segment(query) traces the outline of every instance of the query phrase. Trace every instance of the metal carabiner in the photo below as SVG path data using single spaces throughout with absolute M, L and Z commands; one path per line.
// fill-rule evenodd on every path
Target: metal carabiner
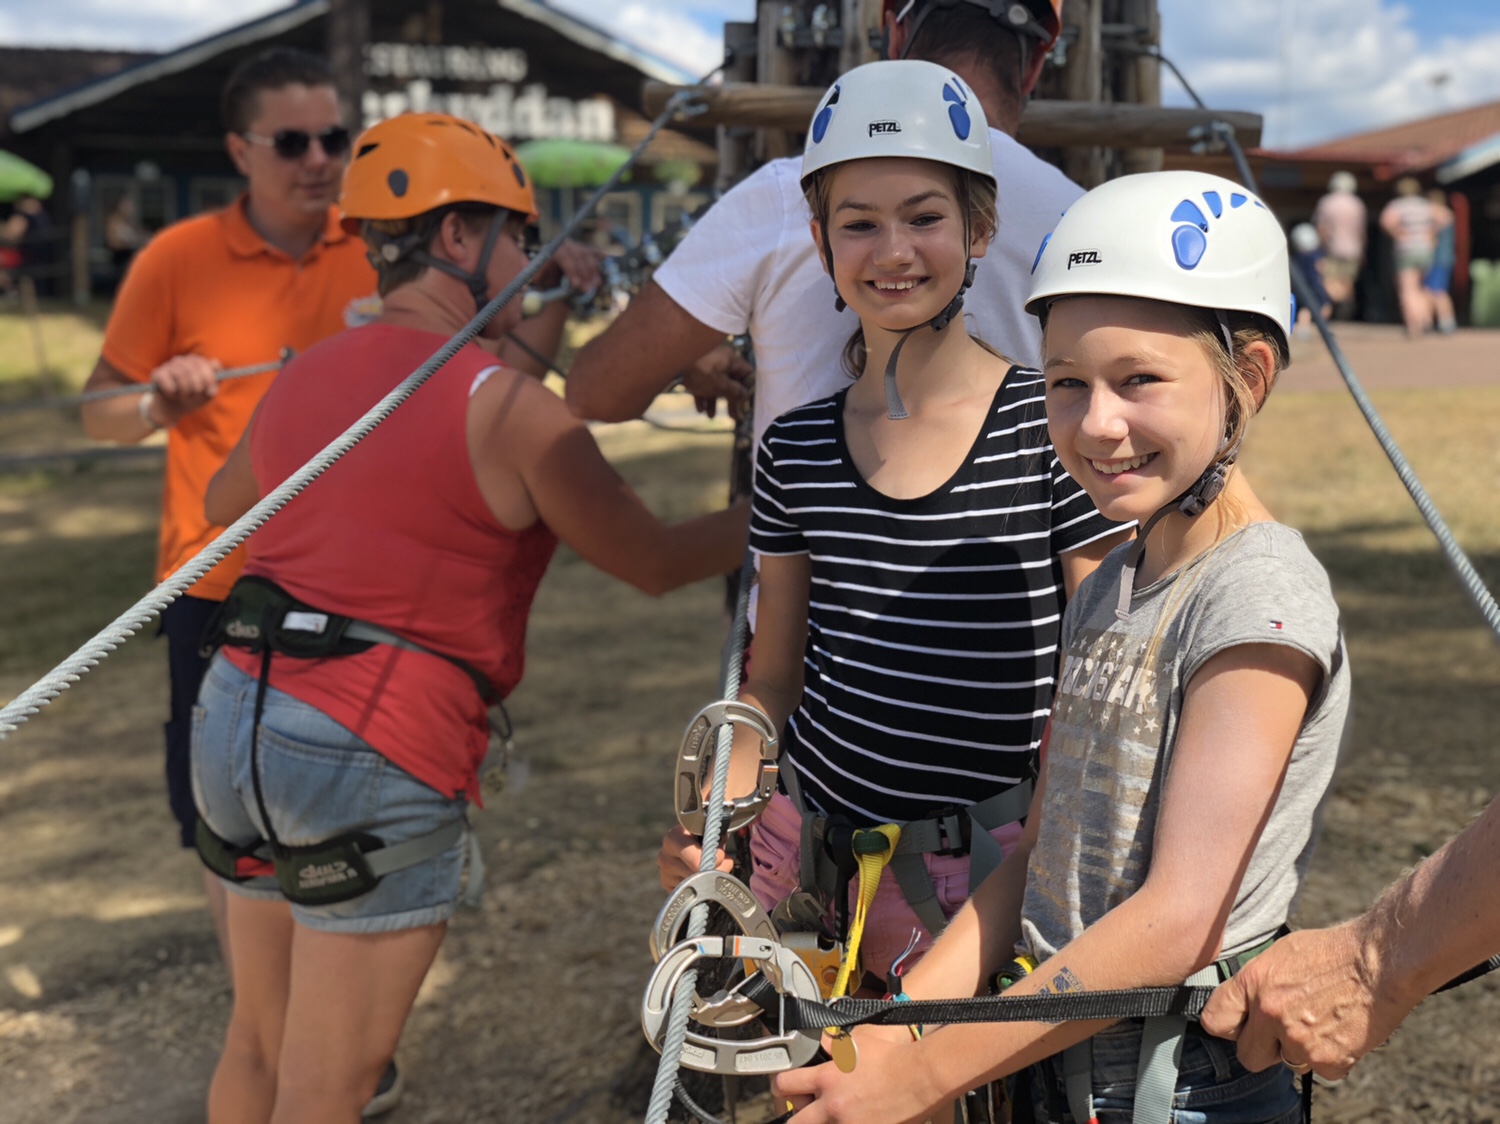
M 665 952 L 648 982 L 642 1006 L 642 1027 L 649 1042 L 660 1052 L 670 1009 L 684 973 L 701 960 L 726 957 L 758 961 L 769 980 L 778 977 L 786 984 L 777 988 L 780 993 L 817 1001 L 820 992 L 809 970 L 797 956 L 772 939 L 737 937 L 703 937 L 682 942 Z M 702 1072 L 754 1075 L 776 1073 L 805 1065 L 816 1053 L 820 1039 L 817 1030 L 781 1030 L 779 1012 L 756 1011 L 774 1017 L 779 1031 L 759 1038 L 736 1040 L 714 1038 L 688 1029 L 680 1064 Z M 774 964 L 776 977 L 767 969 Z
M 778 932 L 770 917 L 747 886 L 733 875 L 711 870 L 698 872 L 681 882 L 661 908 L 654 923 L 648 941 L 653 961 L 659 961 L 663 952 L 681 942 L 692 908 L 705 903 L 719 906 L 733 918 L 742 935 L 773 940 L 779 939 Z
M 702 838 L 705 826 L 704 790 L 708 785 L 707 769 L 717 747 L 717 731 L 726 726 L 743 725 L 754 731 L 761 740 L 761 757 L 756 785 L 751 794 L 729 800 L 730 810 L 726 831 L 737 831 L 754 822 L 774 795 L 778 779 L 780 746 L 770 719 L 755 706 L 737 701 L 722 700 L 705 706 L 687 726 L 679 753 L 676 774 L 676 814 L 679 823 L 689 834 Z
M 693 907 L 707 903 L 717 905 L 729 914 L 743 935 L 774 941 L 780 939 L 776 927 L 747 886 L 734 876 L 716 871 L 702 871 L 681 882 L 659 912 L 647 942 L 654 961 L 660 961 L 662 953 L 681 942 Z M 761 1009 L 751 1001 L 739 996 L 736 990 L 719 992 L 707 998 L 695 994 L 692 1012 L 695 1021 L 712 1026 L 736 1026 L 753 1020 Z M 762 963 L 762 970 L 780 990 L 786 985 L 774 960 Z

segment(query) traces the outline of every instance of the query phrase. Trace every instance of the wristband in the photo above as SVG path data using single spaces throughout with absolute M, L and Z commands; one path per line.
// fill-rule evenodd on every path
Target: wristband
M 888 993 L 884 998 L 888 1001 L 901 1002 L 912 1002 L 911 996 L 903 992 Z M 908 1029 L 914 1041 L 920 1041 L 924 1032 L 924 1026 L 920 1024 L 909 1024 Z
M 138 413 L 140 418 L 149 428 L 153 433 L 163 428 L 150 414 L 150 407 L 154 392 L 148 390 L 140 396 L 138 404 Z

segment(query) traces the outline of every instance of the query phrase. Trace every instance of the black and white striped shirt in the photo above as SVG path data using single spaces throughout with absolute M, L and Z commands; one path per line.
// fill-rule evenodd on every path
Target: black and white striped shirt
M 825 813 L 843 812 L 860 825 L 917 819 L 941 807 L 975 804 L 1031 775 L 1053 688 L 1063 591 L 1058 555 L 1117 531 L 1061 467 L 1047 436 L 1042 375 L 1031 369 L 1012 367 L 966 460 L 949 481 L 927 496 L 903 501 L 883 495 L 862 479 L 847 449 L 842 416 L 846 391 L 789 412 L 770 425 L 758 451 L 751 529 L 751 547 L 762 555 L 811 555 L 811 584 L 804 695 L 784 739 L 809 803 Z

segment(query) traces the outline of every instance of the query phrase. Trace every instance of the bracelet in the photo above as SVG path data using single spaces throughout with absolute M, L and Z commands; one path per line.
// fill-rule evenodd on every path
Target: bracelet
M 888 993 L 884 998 L 888 1001 L 903 1002 L 912 1002 L 911 996 L 903 992 Z M 913 1041 L 920 1041 L 923 1036 L 924 1028 L 923 1024 L 909 1024 L 908 1029 L 912 1036 Z
M 138 404 L 138 413 L 140 418 L 149 428 L 153 433 L 163 428 L 150 414 L 150 407 L 154 392 L 148 390 L 140 396 Z

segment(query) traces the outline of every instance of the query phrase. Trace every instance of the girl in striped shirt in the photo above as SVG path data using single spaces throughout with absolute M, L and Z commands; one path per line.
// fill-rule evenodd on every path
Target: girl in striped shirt
M 744 699 L 761 707 L 783 733 L 782 769 L 793 797 L 778 795 L 752 833 L 752 889 L 769 909 L 808 886 L 802 862 L 802 815 L 842 819 L 854 828 L 928 820 L 949 826 L 940 851 L 901 856 L 927 886 L 904 894 L 895 871 L 885 871 L 863 940 L 863 966 L 882 977 L 917 932 L 923 947 L 969 895 L 969 848 L 996 857 L 1018 837 L 1053 684 L 1063 598 L 1123 536 L 1059 467 L 1047 437 L 1042 378 L 967 335 L 957 313 L 994 230 L 996 189 L 984 112 L 959 77 L 935 63 L 902 61 L 869 64 L 847 74 L 825 96 L 810 129 L 802 182 L 813 217 L 811 230 L 840 296 L 861 318 L 844 358 L 854 380 L 846 390 L 788 413 L 769 426 L 758 453 L 750 542 L 761 558 L 757 628 Z M 697 843 L 679 829 L 669 834 L 659 860 L 668 889 L 698 867 Z M 957 814 L 973 806 L 1004 807 L 1007 792 L 1016 806 L 999 821 Z M 731 792 L 751 788 L 737 767 L 756 755 L 739 745 Z

